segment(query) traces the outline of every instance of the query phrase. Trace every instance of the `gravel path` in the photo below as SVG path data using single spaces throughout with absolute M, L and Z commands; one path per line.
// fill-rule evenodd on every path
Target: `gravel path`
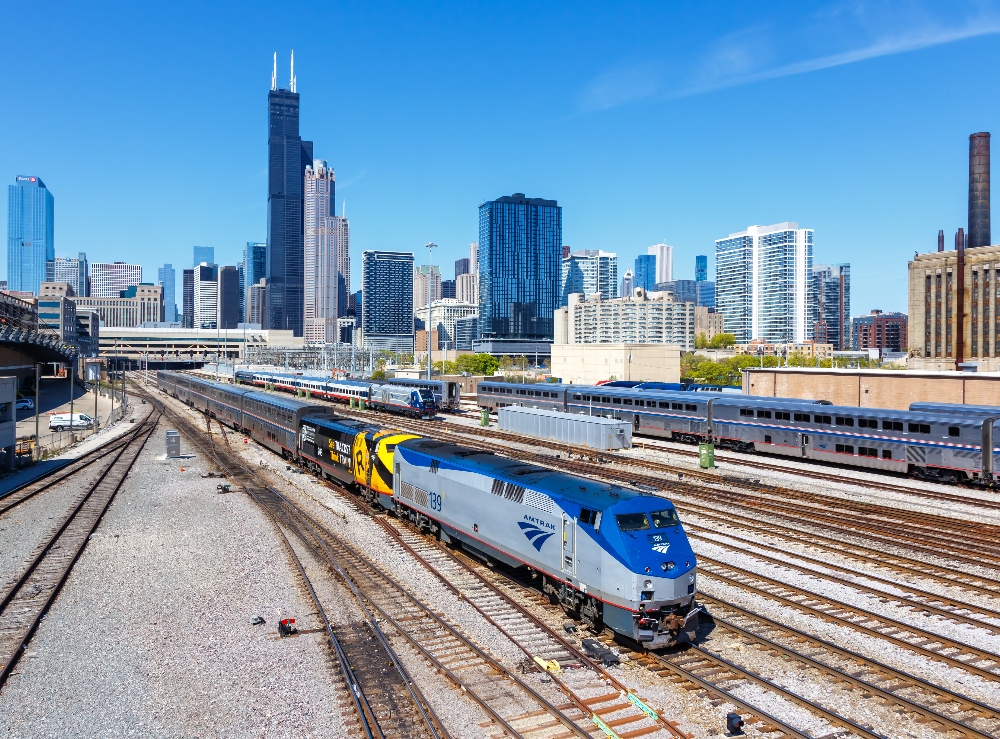
M 210 466 L 203 460 L 164 460 L 161 427 L 152 438 L 0 696 L 0 731 L 9 736 L 340 736 L 341 702 L 335 694 L 322 634 L 279 640 L 275 628 L 280 615 L 308 616 L 313 606 L 300 592 L 272 527 L 249 499 L 239 494 L 218 495 L 215 480 L 200 477 Z M 250 619 L 259 614 L 267 618 L 267 626 L 250 626 Z

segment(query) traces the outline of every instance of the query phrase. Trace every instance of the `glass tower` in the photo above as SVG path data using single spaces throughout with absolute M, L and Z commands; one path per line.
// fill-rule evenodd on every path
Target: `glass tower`
M 526 198 L 522 192 L 482 203 L 479 208 L 479 246 L 478 255 L 479 275 L 480 331 L 483 338 L 534 340 L 553 340 L 554 314 L 560 303 L 562 246 L 562 212 L 556 201 L 537 198 Z
M 175 291 L 176 289 L 176 274 L 174 269 L 171 264 L 164 264 L 158 271 L 158 284 L 162 286 L 163 290 L 164 322 L 173 322 L 177 321 L 177 311 Z
M 291 330 L 295 336 L 303 336 L 304 304 L 304 179 L 306 167 L 313 162 L 313 143 L 301 139 L 299 131 L 299 95 L 295 90 L 294 76 L 288 89 L 278 89 L 274 80 L 268 98 L 269 117 L 268 162 L 267 286 L 265 328 Z
M 198 267 L 201 263 L 213 264 L 215 263 L 214 252 L 214 247 L 208 246 L 193 246 L 193 260 L 192 267 Z
M 642 288 L 647 291 L 652 291 L 656 283 L 656 256 L 652 254 L 645 254 L 636 258 L 634 265 L 634 287 L 638 288 Z
M 47 264 L 55 260 L 54 243 L 54 198 L 39 177 L 32 176 L 16 176 L 14 185 L 9 186 L 8 215 L 7 290 L 39 293 L 41 283 L 47 280 L 51 272 Z
M 696 255 L 695 276 L 695 280 L 700 282 L 708 280 L 708 259 L 707 255 Z
M 249 290 L 261 280 L 266 277 L 267 265 L 267 244 L 262 242 L 246 242 L 242 263 L 244 272 L 244 306 L 248 310 L 250 305 Z M 245 314 L 243 320 L 248 321 L 248 317 Z
M 561 298 L 560 307 L 565 307 L 568 303 L 568 295 L 575 293 L 581 293 L 588 296 L 600 292 L 601 300 L 618 298 L 617 264 L 617 255 L 599 250 L 578 250 L 563 258 L 561 265 Z

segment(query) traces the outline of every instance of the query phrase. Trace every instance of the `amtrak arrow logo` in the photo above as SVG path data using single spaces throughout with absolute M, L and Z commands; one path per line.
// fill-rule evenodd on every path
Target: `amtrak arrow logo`
M 526 537 L 538 552 L 547 539 L 553 535 L 553 532 L 548 532 L 541 529 L 532 523 L 520 522 L 518 524 Z
M 668 552 L 670 545 L 669 543 L 659 543 L 652 546 L 653 551 L 663 554 L 665 554 Z

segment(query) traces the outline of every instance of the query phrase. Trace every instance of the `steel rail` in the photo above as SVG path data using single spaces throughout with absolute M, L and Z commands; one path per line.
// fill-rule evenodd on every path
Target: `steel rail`
M 3 649 L 4 664 L 0 665 L 0 688 L 4 685 L 37 629 L 43 617 L 55 601 L 74 566 L 85 549 L 90 537 L 97 528 L 159 422 L 158 415 L 144 434 L 134 435 L 119 451 L 115 459 L 89 488 L 31 560 L 9 590 L 0 599 L 0 630 L 9 646 Z M 23 607 L 15 613 L 10 613 L 11 606 L 23 600 Z M 24 591 L 32 580 L 37 580 L 30 592 Z M 4 624 L 5 619 L 11 619 L 14 623 Z

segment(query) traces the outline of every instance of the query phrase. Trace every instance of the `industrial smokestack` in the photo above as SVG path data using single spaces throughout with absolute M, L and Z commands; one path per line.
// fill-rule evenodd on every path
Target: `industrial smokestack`
M 990 208 L 990 135 L 987 131 L 970 135 L 969 166 L 968 240 L 965 247 L 972 248 L 991 245 Z
M 937 251 L 942 253 L 945 249 L 944 236 L 944 231 L 939 229 L 938 238 L 938 242 Z
M 965 251 L 967 247 L 966 237 L 962 228 L 958 228 L 955 238 L 957 255 L 956 282 L 956 287 L 953 298 L 953 304 L 956 310 L 954 353 L 957 370 L 964 361 L 964 352 L 965 292 L 964 280 L 965 266 Z

